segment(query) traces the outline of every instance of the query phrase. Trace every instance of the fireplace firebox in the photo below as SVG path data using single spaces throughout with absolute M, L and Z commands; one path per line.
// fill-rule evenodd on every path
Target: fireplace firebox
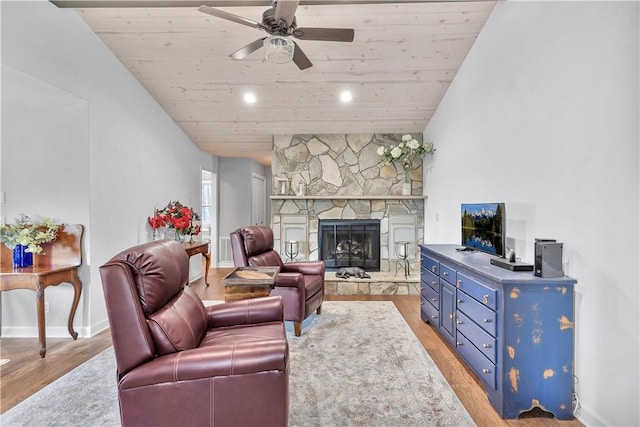
M 327 270 L 335 270 L 342 267 L 359 267 L 367 271 L 380 271 L 380 220 L 375 219 L 349 220 L 321 220 L 318 225 L 318 250 L 319 259 L 324 260 Z

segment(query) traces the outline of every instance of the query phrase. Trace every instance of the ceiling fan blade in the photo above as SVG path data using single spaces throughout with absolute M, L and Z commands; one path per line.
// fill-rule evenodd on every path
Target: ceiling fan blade
M 309 68 L 313 65 L 309 59 L 300 48 L 298 44 L 294 42 L 295 47 L 294 49 L 293 62 L 297 65 L 300 70 L 303 70 Z
M 266 37 L 258 39 L 236 51 L 229 55 L 232 58 L 238 60 L 243 59 L 250 54 L 254 52 L 263 46 L 263 42 L 266 38 Z
M 287 28 L 291 26 L 295 17 L 295 13 L 299 3 L 300 3 L 300 0 L 278 0 L 276 4 L 275 15 L 276 22 L 285 21 L 287 25 Z
M 354 40 L 354 29 L 324 28 L 298 28 L 293 31 L 293 36 L 301 40 L 313 40 L 328 41 L 351 42 Z
M 265 31 L 268 29 L 263 24 L 240 16 L 236 15 L 217 9 L 205 5 L 201 5 L 199 9 L 200 12 L 224 19 L 254 28 L 260 29 Z

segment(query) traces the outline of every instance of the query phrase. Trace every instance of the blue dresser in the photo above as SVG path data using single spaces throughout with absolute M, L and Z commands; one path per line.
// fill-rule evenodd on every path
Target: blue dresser
M 512 272 L 490 264 L 491 255 L 479 252 L 457 252 L 457 245 L 421 245 L 421 319 L 431 323 L 480 380 L 492 405 L 502 418 L 516 419 L 522 413 L 537 407 L 552 414 L 558 419 L 565 420 L 573 419 L 574 290 L 575 280 L 568 277 L 548 279 L 537 277 L 531 272 Z

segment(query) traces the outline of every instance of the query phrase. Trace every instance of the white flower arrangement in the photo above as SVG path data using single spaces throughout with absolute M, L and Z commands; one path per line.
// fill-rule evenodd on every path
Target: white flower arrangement
M 406 134 L 402 136 L 402 141 L 398 145 L 380 146 L 377 151 L 378 155 L 383 156 L 383 160 L 388 164 L 395 162 L 400 162 L 405 171 L 409 171 L 411 168 L 413 159 L 417 156 L 423 156 L 424 154 L 433 153 L 435 150 L 433 143 L 420 144 L 411 134 Z

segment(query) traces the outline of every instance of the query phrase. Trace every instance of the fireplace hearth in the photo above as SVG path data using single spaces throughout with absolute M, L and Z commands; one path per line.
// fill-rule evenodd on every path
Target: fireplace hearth
M 365 219 L 359 220 L 353 219 L 351 220 L 319 220 L 318 237 L 319 259 L 324 260 L 327 270 L 335 270 L 342 267 L 360 267 L 367 271 L 380 271 L 380 220 L 372 219 Z

